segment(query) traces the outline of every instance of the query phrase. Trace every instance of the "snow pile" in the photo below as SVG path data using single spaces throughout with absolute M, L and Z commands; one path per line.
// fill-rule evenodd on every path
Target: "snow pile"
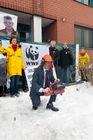
M 93 131 L 92 133 L 93 127 L 93 88 L 90 84 L 85 82 L 81 84 L 72 86 L 66 87 L 65 92 L 62 96 L 58 94 L 56 102 L 54 104 L 61 110 L 58 112 L 54 112 L 50 110 L 46 110 L 46 105 L 48 101 L 49 97 L 41 97 L 41 105 L 38 109 L 37 111 L 32 110 L 32 105 L 29 97 L 29 93 L 25 93 L 21 92 L 19 98 L 17 97 L 12 98 L 10 97 L 1 97 L 0 100 L 0 140 L 92 140 L 93 138 Z

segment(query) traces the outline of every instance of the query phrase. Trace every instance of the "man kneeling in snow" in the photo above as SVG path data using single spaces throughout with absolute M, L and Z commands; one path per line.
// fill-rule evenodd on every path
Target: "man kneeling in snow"
M 58 81 L 58 78 L 56 81 L 55 80 L 53 74 L 53 72 L 51 68 L 51 63 L 52 65 L 53 60 L 51 56 L 47 54 L 47 55 L 44 56 L 42 60 L 41 66 L 39 66 L 39 67 L 35 69 L 33 76 L 32 83 L 32 85 L 30 93 L 30 97 L 32 101 L 34 111 L 35 110 L 36 110 L 40 104 L 41 100 L 40 102 L 40 96 L 44 96 L 44 93 L 47 93 L 51 90 L 48 88 L 50 84 L 51 83 Z M 54 107 L 53 103 L 56 99 L 56 95 L 51 95 L 48 103 L 46 107 L 46 109 L 51 109 L 53 111 L 59 111 L 59 109 L 55 107 Z

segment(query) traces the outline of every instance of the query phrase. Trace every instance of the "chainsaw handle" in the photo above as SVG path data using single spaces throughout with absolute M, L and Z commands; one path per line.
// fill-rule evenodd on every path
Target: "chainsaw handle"
M 55 82 L 51 84 L 50 84 L 49 88 L 52 89 L 52 86 L 56 84 Z

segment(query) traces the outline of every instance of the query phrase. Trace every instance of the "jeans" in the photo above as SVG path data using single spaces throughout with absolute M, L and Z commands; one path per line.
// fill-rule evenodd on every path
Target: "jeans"
M 15 75 L 11 77 L 10 78 L 11 82 L 10 80 L 10 94 L 13 95 L 18 94 L 18 90 L 19 78 L 21 76 L 17 75 Z
M 70 66 L 69 66 L 65 68 L 62 68 L 62 79 L 61 79 L 63 83 L 69 83 L 70 77 Z

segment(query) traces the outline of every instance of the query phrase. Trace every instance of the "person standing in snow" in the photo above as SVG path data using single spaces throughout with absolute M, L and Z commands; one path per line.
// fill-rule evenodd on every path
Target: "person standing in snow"
M 51 82 L 52 84 L 55 80 L 55 82 L 59 81 L 58 79 L 56 80 L 54 79 L 53 72 L 51 68 L 51 65 L 53 61 L 52 57 L 49 55 L 47 54 L 43 57 L 42 61 L 41 66 L 35 69 L 33 76 L 32 83 L 32 85 L 30 93 L 30 97 L 32 101 L 33 109 L 36 110 L 37 110 L 38 106 L 39 106 L 41 101 L 40 100 L 40 96 L 44 96 L 44 93 L 47 93 L 51 90 L 48 88 Z M 54 103 L 56 99 L 56 95 L 51 95 L 48 103 L 46 107 L 46 109 L 51 109 L 53 111 L 58 111 L 59 109 L 55 107 L 54 108 L 53 101 Z
M 49 48 L 49 53 L 51 56 L 53 60 L 53 61 L 55 68 L 59 57 L 59 52 L 55 47 L 56 41 L 52 41 L 50 42 L 51 46 Z
M 18 96 L 19 96 L 18 93 L 19 93 L 18 90 L 18 86 L 19 78 L 22 74 L 22 69 L 25 69 L 24 63 L 23 56 L 21 49 L 18 47 L 17 40 L 15 37 L 12 37 L 10 40 L 10 45 L 5 51 L 4 47 L 2 53 L 6 53 L 6 57 L 7 71 L 9 75 L 10 79 L 10 93 L 11 97 Z
M 68 46 L 67 47 L 67 43 L 65 42 L 61 51 L 60 52 L 59 65 L 61 66 L 62 74 L 62 79 L 61 79 L 63 83 L 67 83 L 68 85 L 70 78 L 71 72 L 71 68 L 73 64 L 73 57 Z
M 88 79 L 87 75 L 88 75 L 87 67 L 88 67 L 90 63 L 90 59 L 87 53 L 84 49 L 82 49 L 79 55 L 79 67 L 81 74 L 81 79 L 87 81 Z
M 6 78 L 7 80 L 6 75 L 6 66 L 5 57 L 4 59 L 2 55 L 0 61 L 0 97 L 3 96 L 7 95 L 5 94 L 7 89 L 6 84 Z M 0 40 L 0 54 L 2 54 L 3 48 L 2 44 L 2 40 Z

